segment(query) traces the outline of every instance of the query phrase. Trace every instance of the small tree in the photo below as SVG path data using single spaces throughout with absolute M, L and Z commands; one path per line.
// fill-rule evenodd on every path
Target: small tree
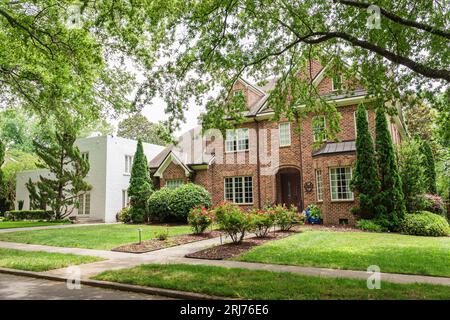
M 401 220 L 404 216 L 406 210 L 405 206 L 401 180 L 399 174 L 390 132 L 389 132 L 385 113 L 382 107 L 378 107 L 376 113 L 376 153 L 381 187 L 378 199 L 380 205 L 377 209 L 377 215 L 383 225 L 391 230 L 397 230 Z
M 421 196 L 425 191 L 425 187 L 424 183 L 425 179 L 423 163 L 423 156 L 420 151 L 420 143 L 417 139 L 404 140 L 402 144 L 398 149 L 398 166 L 402 184 L 402 188 L 406 204 L 406 208 L 408 212 L 414 212 L 420 209 Z
M 142 222 L 144 219 L 146 207 L 146 202 L 148 198 L 153 192 L 153 188 L 148 167 L 147 160 L 143 150 L 142 140 L 139 139 L 133 161 L 129 187 L 128 192 L 131 201 L 132 213 L 131 213 L 133 222 Z
M 420 147 L 420 151 L 423 156 L 423 160 L 422 164 L 424 168 L 425 181 L 425 191 L 432 194 L 437 194 L 436 181 L 436 177 L 435 162 L 432 150 L 429 144 L 426 140 L 422 140 Z
M 10 205 L 8 199 L 6 189 L 6 184 L 3 173 L 2 167 L 4 162 L 5 152 L 5 147 L 2 141 L 0 139 L 0 213 L 4 213 L 3 212 L 8 210 Z
M 38 164 L 38 167 L 47 168 L 53 176 L 49 178 L 41 176 L 36 183 L 27 182 L 27 187 L 32 198 L 32 204 L 41 207 L 45 205 L 49 205 L 55 214 L 55 219 L 62 219 L 70 215 L 75 207 L 78 207 L 78 196 L 82 193 L 90 190 L 91 186 L 84 180 L 89 170 L 89 162 L 83 159 L 79 150 L 74 144 L 76 139 L 76 133 L 71 129 L 66 127 L 59 132 L 52 133 L 45 135 L 39 140 L 34 140 L 33 143 L 36 153 L 42 160 L 44 164 Z
M 361 104 L 358 108 L 356 114 L 357 137 L 356 140 L 356 151 L 357 155 L 356 164 L 353 177 L 351 184 L 352 188 L 358 192 L 359 207 L 352 210 L 355 213 L 364 218 L 373 218 L 376 213 L 376 198 L 380 189 L 380 183 L 377 171 L 375 153 L 372 138 L 369 131 L 369 127 L 367 119 L 367 111 L 365 106 Z

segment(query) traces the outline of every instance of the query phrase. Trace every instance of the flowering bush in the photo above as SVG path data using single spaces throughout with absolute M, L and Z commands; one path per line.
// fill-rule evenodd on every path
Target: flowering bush
M 274 214 L 275 218 L 275 223 L 280 227 L 281 231 L 287 231 L 291 229 L 295 224 L 303 224 L 305 217 L 303 213 L 299 213 L 296 206 L 292 205 L 289 209 L 284 205 L 278 205 L 268 210 L 272 210 L 272 214 Z
M 250 230 L 252 226 L 251 216 L 246 214 L 240 207 L 231 203 L 227 202 L 222 202 L 214 208 L 213 211 L 216 220 L 221 230 L 222 230 L 228 234 L 234 243 L 241 243 L 245 235 L 245 232 Z
M 445 215 L 445 205 L 443 200 L 440 196 L 431 194 L 423 194 L 421 198 L 422 198 L 423 202 L 423 211 L 427 211 L 438 214 L 443 215 Z
M 188 215 L 188 222 L 193 230 L 195 234 L 200 234 L 204 232 L 212 223 L 213 222 L 212 215 L 205 207 L 199 207 L 191 209 Z
M 255 232 L 256 236 L 261 238 L 266 236 L 269 231 L 270 227 L 274 226 L 275 220 L 275 215 L 273 211 L 269 210 L 254 209 L 249 212 L 251 223 L 251 229 Z

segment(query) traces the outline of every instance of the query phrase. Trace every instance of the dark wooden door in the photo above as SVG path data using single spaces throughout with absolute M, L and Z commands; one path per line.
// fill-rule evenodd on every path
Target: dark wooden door
M 281 195 L 281 202 L 287 206 L 295 205 L 299 207 L 300 203 L 300 177 L 298 173 L 280 173 Z

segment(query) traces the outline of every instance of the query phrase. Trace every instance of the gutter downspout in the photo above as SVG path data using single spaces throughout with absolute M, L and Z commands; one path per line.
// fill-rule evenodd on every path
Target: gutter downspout
M 257 180 L 258 200 L 258 209 L 261 209 L 261 197 L 260 178 L 260 153 L 259 134 L 259 120 L 258 122 L 255 116 L 254 120 L 256 124 L 256 129 L 257 155 Z

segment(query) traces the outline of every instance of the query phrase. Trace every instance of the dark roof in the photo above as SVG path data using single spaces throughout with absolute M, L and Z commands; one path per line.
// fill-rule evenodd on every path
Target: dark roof
M 322 147 L 318 150 L 314 151 L 312 154 L 313 157 L 316 156 L 332 154 L 339 153 L 351 152 L 355 152 L 356 151 L 356 147 L 355 140 L 350 140 L 352 141 L 334 142 L 329 142 L 327 143 Z

